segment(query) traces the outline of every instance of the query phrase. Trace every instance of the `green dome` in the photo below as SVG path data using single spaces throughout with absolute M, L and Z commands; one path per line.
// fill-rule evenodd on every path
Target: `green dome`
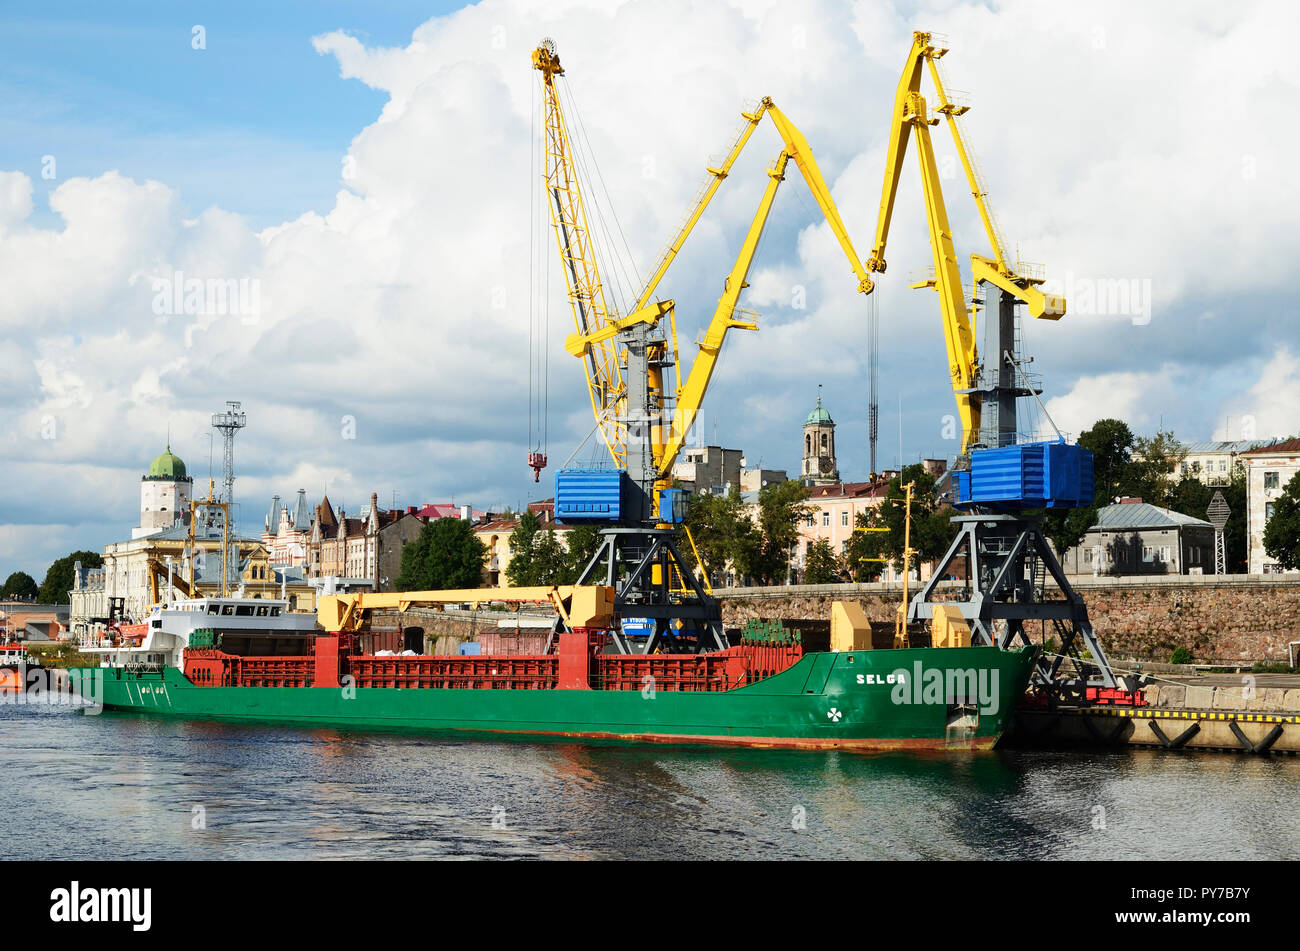
M 186 478 L 186 466 L 180 458 L 172 454 L 169 445 L 164 453 L 155 458 L 150 465 L 147 478 L 156 479 L 180 480 Z
M 830 414 L 822 406 L 819 399 L 818 405 L 808 414 L 804 425 L 819 424 L 833 424 Z

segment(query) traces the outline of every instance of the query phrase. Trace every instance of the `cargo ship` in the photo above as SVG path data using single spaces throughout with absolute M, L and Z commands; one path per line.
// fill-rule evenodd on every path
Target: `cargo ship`
M 237 598 L 200 598 L 155 608 L 141 642 L 93 648 L 102 665 L 72 670 L 72 681 L 85 698 L 108 709 L 174 717 L 381 730 L 415 730 L 823 750 L 982 749 L 993 747 L 1005 732 L 1030 678 L 1035 648 L 1008 650 L 984 646 L 900 647 L 875 650 L 861 629 L 833 634 L 846 649 L 808 650 L 794 638 L 757 643 L 743 638 L 725 650 L 702 653 L 610 654 L 613 588 L 575 587 L 469 591 L 348 595 L 322 598 L 317 616 L 291 613 L 286 602 Z M 550 602 L 558 620 L 541 653 L 441 655 L 363 651 L 366 614 L 377 608 L 403 609 L 417 603 L 475 603 L 477 599 Z

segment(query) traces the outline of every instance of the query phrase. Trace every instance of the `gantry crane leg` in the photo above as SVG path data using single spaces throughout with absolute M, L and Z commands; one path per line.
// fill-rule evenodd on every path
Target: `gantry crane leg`
M 966 591 L 956 599 L 941 602 L 946 606 L 956 606 L 971 628 L 972 642 L 1007 649 L 1032 642 L 1025 622 L 1043 621 L 1045 639 L 1047 621 L 1060 643 L 1056 651 L 1039 655 L 1033 681 L 1039 686 L 1051 686 L 1060 698 L 1090 688 L 1114 688 L 1118 684 L 1104 651 L 1091 626 L 1085 601 L 1068 581 L 1037 519 L 1000 514 L 954 516 L 959 532 L 928 581 L 908 605 L 908 622 L 932 619 L 939 581 L 955 574 L 966 575 Z M 1063 598 L 1045 600 L 1037 578 L 1042 568 L 1057 585 Z M 1061 667 L 1067 659 L 1073 664 L 1073 676 L 1063 675 Z
M 617 629 L 611 632 L 614 648 L 619 653 L 652 653 L 669 641 L 677 642 L 676 652 L 682 649 L 698 652 L 725 650 L 728 644 L 722 625 L 720 605 L 691 572 L 676 543 L 677 530 L 636 527 L 614 527 L 601 531 L 601 544 L 579 577 L 578 585 L 602 584 L 614 588 L 615 613 L 622 619 L 646 619 L 653 622 L 653 628 L 643 642 L 635 643 Z M 673 591 L 673 578 L 681 579 L 688 591 Z

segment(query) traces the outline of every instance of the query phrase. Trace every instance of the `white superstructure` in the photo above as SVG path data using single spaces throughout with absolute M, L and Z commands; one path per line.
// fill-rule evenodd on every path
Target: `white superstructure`
M 235 597 L 229 598 L 209 597 L 175 601 L 168 604 L 155 605 L 145 622 L 145 630 L 138 644 L 126 643 L 82 647 L 84 653 L 100 654 L 103 667 L 146 665 L 183 667 L 182 652 L 189 644 L 191 635 L 195 630 L 212 629 L 217 635 L 230 633 L 303 635 L 317 630 L 315 614 L 290 612 L 288 601 Z

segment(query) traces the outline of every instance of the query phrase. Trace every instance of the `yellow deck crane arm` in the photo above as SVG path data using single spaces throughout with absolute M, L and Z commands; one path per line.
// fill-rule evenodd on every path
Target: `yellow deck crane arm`
M 476 610 L 480 604 L 505 602 L 508 606 L 526 603 L 550 604 L 568 626 L 588 627 L 607 626 L 610 622 L 614 594 L 612 587 L 587 585 L 583 586 L 543 586 L 508 588 L 489 588 L 396 592 L 367 592 L 322 596 L 317 603 L 317 620 L 324 630 L 332 632 L 355 632 L 363 628 L 371 611 L 392 610 L 404 612 L 413 607 L 442 607 L 455 604 L 468 604 Z

